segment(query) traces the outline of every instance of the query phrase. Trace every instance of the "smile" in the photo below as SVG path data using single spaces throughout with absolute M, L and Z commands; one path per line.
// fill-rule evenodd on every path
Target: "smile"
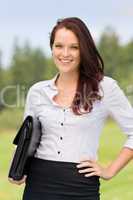
M 64 63 L 68 63 L 72 62 L 72 60 L 64 59 L 59 59 L 60 62 Z

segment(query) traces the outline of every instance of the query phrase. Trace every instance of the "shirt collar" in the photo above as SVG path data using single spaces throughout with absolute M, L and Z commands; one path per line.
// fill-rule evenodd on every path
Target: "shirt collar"
M 49 80 L 45 86 L 46 86 L 45 89 L 45 93 L 49 99 L 52 104 L 57 106 L 56 102 L 54 100 L 53 102 L 53 97 L 58 94 L 58 89 L 56 85 L 55 86 L 55 82 L 59 76 L 59 73 L 57 73 L 53 78 Z
M 55 83 L 59 76 L 59 73 L 58 73 L 49 81 L 48 85 L 51 89 L 56 90 L 58 90 L 56 85 L 55 84 Z

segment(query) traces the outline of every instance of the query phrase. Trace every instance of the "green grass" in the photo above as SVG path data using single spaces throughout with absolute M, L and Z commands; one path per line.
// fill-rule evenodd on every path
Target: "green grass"
M 112 179 L 108 181 L 101 180 L 101 200 L 132 200 L 133 198 L 133 192 L 132 188 L 133 184 L 133 174 L 132 170 L 133 166 L 132 160 L 129 164 Z M 99 154 L 99 161 L 104 164 L 110 163 L 113 159 L 115 159 L 119 152 L 126 139 L 125 135 L 121 132 L 120 128 L 113 122 L 112 121 L 108 121 L 103 131 L 103 133 L 101 137 L 100 149 Z
M 0 200 L 18 200 L 22 199 L 20 197 L 24 186 L 19 186 L 12 184 L 11 185 L 8 181 L 8 171 L 12 157 L 12 156 L 14 149 L 14 145 L 12 145 L 12 143 L 14 136 L 15 131 L 11 131 L 7 130 L 8 131 L 0 131 Z
M 12 159 L 12 154 L 14 150 L 14 146 L 12 145 L 12 141 L 16 133 L 16 131 L 12 130 L 13 131 L 5 130 L 1 129 L 0 134 L 0 200 L 21 200 L 22 193 L 24 188 L 24 184 L 20 186 L 9 183 L 7 178 L 8 174 L 8 170 L 10 165 L 11 157 Z M 133 181 L 132 162 L 130 162 L 119 174 L 109 181 L 105 181 L 101 180 L 101 200 L 132 200 L 133 198 L 133 189 L 132 191 Z M 99 162 L 105 165 L 115 158 L 120 150 L 122 145 L 124 144 L 125 137 L 121 132 L 119 128 L 114 122 L 108 120 L 102 134 L 101 139 L 99 154 Z

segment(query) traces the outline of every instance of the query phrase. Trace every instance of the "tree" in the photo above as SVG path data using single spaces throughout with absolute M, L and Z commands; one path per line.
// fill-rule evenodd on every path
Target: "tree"
M 0 50 L 0 111 L 3 107 L 1 96 L 1 92 L 3 85 L 3 79 L 4 81 L 3 76 L 2 62 L 2 53 Z
M 29 43 L 26 43 L 25 42 L 24 47 L 17 46 L 19 45 L 17 43 L 14 48 L 14 53 L 12 58 L 11 69 L 13 76 L 13 84 L 18 84 L 25 85 L 29 87 L 30 86 L 36 82 L 42 80 L 44 80 L 45 76 L 46 68 L 46 59 L 44 54 L 41 49 L 37 48 L 33 49 L 30 47 Z
M 120 53 L 120 49 L 119 38 L 113 29 L 109 27 L 107 27 L 101 36 L 100 40 L 98 44 L 98 47 L 101 55 L 102 55 L 105 65 L 105 74 L 106 74 L 112 77 L 117 77 L 117 79 L 120 75 L 120 71 L 117 69 L 121 69 L 119 67 L 120 56 L 121 57 Z

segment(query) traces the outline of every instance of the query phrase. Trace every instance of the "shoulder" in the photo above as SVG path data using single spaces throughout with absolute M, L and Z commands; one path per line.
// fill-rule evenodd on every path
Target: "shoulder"
M 34 90 L 39 91 L 43 88 L 46 87 L 50 84 L 51 80 L 43 80 L 45 81 L 40 81 L 32 85 L 29 90 L 31 90 L 36 91 Z
M 37 82 L 30 87 L 28 91 L 27 96 L 36 96 L 36 97 L 42 94 L 42 92 L 43 94 L 46 88 L 47 87 L 48 87 L 51 81 L 52 80 L 43 80 L 45 81 L 41 81 Z
M 120 104 L 121 104 L 121 101 L 123 105 L 125 101 L 126 102 L 127 102 L 127 98 L 123 90 L 119 85 L 119 83 L 117 82 L 118 81 L 110 77 L 107 76 L 106 75 L 100 83 L 100 87 L 101 85 L 100 89 L 102 89 L 99 91 L 102 91 L 103 97 L 103 99 L 104 101 L 109 103 L 113 105 Z
M 102 80 L 100 81 L 100 85 L 103 87 L 109 87 L 113 84 L 117 83 L 117 81 L 111 77 L 108 76 L 104 76 Z
M 117 80 L 113 79 L 113 78 L 108 76 L 104 76 L 102 80 L 101 79 L 99 86 L 100 84 L 100 90 L 101 88 L 104 93 L 109 92 L 110 92 L 115 89 L 118 89 L 119 88 Z
M 121 96 L 121 95 L 123 92 L 119 85 L 120 84 L 116 81 L 118 80 L 113 79 L 113 78 L 108 76 L 104 76 L 103 80 L 101 81 L 100 82 L 99 87 L 101 95 L 105 98 L 103 99 L 114 99 L 119 96 Z

